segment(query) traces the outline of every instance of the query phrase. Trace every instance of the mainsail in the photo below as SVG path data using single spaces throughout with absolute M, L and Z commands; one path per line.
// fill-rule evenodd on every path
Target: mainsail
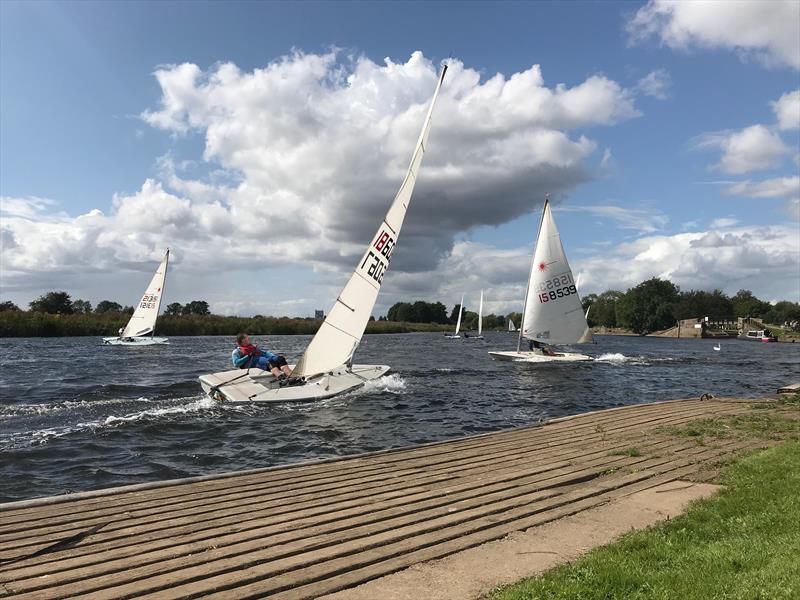
M 587 323 L 575 282 L 562 245 L 560 235 L 555 224 L 549 202 L 545 200 L 542 217 L 532 263 L 521 328 L 521 335 L 529 339 L 551 344 L 569 344 L 591 341 L 592 336 Z
M 447 69 L 444 64 L 405 178 L 394 200 L 378 230 L 349 280 L 340 293 L 321 326 L 292 372 L 293 376 L 311 376 L 329 371 L 350 361 L 362 337 L 375 303 L 401 229 L 417 178 L 417 174 L 426 148 L 434 106 Z
M 167 249 L 164 257 L 127 325 L 119 337 L 134 337 L 143 336 L 153 332 L 160 307 L 163 294 L 169 256 L 169 249 Z
M 459 306 L 459 312 L 457 317 L 457 321 L 454 335 L 458 335 L 460 330 L 460 326 L 463 312 L 464 294 L 462 294 L 461 302 Z
M 508 322 L 508 331 L 511 332 L 515 332 L 518 330 L 517 329 L 513 321 L 514 320 L 509 319 Z
M 478 319 L 478 336 L 482 335 L 482 321 L 483 299 L 483 290 L 481 290 L 479 306 Z

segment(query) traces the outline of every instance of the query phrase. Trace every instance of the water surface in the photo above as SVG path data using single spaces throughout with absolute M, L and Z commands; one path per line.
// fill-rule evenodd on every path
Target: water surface
M 171 345 L 138 348 L 101 346 L 99 338 L 0 339 L 0 502 L 121 485 L 291 463 L 306 459 L 332 457 L 435 441 L 532 424 L 548 418 L 614 406 L 698 396 L 706 392 L 752 398 L 775 392 L 777 387 L 800 380 L 800 344 L 768 344 L 725 339 L 720 352 L 712 351 L 716 341 L 675 339 L 598 336 L 597 343 L 580 349 L 600 359 L 593 363 L 564 365 L 529 365 L 491 361 L 486 350 L 510 350 L 516 347 L 516 334 L 489 332 L 484 340 L 448 340 L 440 334 L 366 335 L 357 354 L 357 362 L 390 364 L 394 372 L 351 394 L 320 402 L 240 405 L 220 404 L 205 397 L 196 378 L 203 373 L 226 370 L 233 343 L 231 337 L 174 337 Z M 311 336 L 270 336 L 266 345 L 294 362 L 306 346 Z

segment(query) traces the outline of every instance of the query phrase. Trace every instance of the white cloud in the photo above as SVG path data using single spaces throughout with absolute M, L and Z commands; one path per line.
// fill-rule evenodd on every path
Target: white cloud
M 771 103 L 773 109 L 778 119 L 778 125 L 780 129 L 785 130 L 797 129 L 800 128 L 800 90 L 784 93 L 777 101 Z
M 137 192 L 115 195 L 110 210 L 45 222 L 43 206 L 30 199 L 10 199 L 15 215 L 3 222 L 4 282 L 39 293 L 54 273 L 128 269 L 147 270 L 168 245 L 178 250 L 182 269 L 209 276 L 241 269 L 262 271 L 278 266 L 319 269 L 320 274 L 349 271 L 389 205 L 402 180 L 437 78 L 437 67 L 417 51 L 405 62 L 379 65 L 366 58 L 297 53 L 248 73 L 227 62 L 205 71 L 192 64 L 163 66 L 155 74 L 162 91 L 159 108 L 141 113 L 144 121 L 175 136 L 202 133 L 206 142 L 199 170 L 189 159 L 169 154 L 158 159 L 159 177 L 146 180 Z M 574 87 L 546 85 L 539 65 L 507 77 L 499 74 L 481 82 L 480 73 L 453 60 L 442 89 L 423 166 L 391 271 L 429 271 L 452 248 L 455 235 L 478 225 L 505 223 L 531 210 L 533 199 L 563 192 L 593 178 L 596 143 L 579 129 L 609 125 L 638 116 L 631 92 L 603 75 L 594 75 Z M 29 236 L 41 241 L 34 247 L 18 243 Z
M 729 195 L 737 195 L 758 198 L 795 198 L 800 197 L 800 176 L 792 176 L 790 177 L 782 177 L 753 182 L 749 180 L 735 183 L 726 189 L 725 193 Z
M 695 139 L 695 147 L 700 148 L 720 148 L 723 152 L 723 156 L 715 168 L 729 174 L 741 174 L 771 168 L 779 165 L 783 158 L 791 152 L 778 135 L 762 125 L 753 125 L 739 131 L 710 133 L 704 134 Z
M 576 249 L 566 249 L 574 274 L 581 277 L 581 294 L 598 293 L 611 289 L 623 291 L 653 277 L 667 279 L 684 289 L 722 290 L 731 295 L 744 288 L 753 290 L 760 297 L 800 301 L 800 281 L 797 276 L 800 268 L 800 237 L 796 226 L 733 227 L 735 219 L 719 219 L 710 231 L 696 231 L 669 235 L 643 236 L 632 242 L 597 248 L 590 258 L 578 258 Z M 441 300 L 450 308 L 466 292 L 465 304 L 472 310 L 476 306 L 479 290 L 484 289 L 487 311 L 502 314 L 521 310 L 531 261 L 532 243 L 512 249 L 499 249 L 487 244 L 462 241 L 456 243 L 450 253 L 430 272 L 397 274 L 383 290 L 382 306 L 411 299 Z
M 715 219 L 709 224 L 712 229 L 726 228 L 737 224 L 738 220 L 734 218 L 725 217 Z
M 583 212 L 594 216 L 611 219 L 622 229 L 629 229 L 644 233 L 651 233 L 661 229 L 667 224 L 669 218 L 658 210 L 633 209 L 616 206 L 560 206 L 553 209 L 560 212 Z
M 800 70 L 800 3 L 794 0 L 687 1 L 682 0 L 650 0 L 646 5 L 638 10 L 626 26 L 632 43 L 641 42 L 652 37 L 658 38 L 662 44 L 674 49 L 687 50 L 694 47 L 731 49 L 737 51 L 743 59 L 753 56 L 767 66 L 787 65 Z
M 783 226 L 749 226 L 717 231 L 684 233 L 668 236 L 647 236 L 630 243 L 622 244 L 609 252 L 575 262 L 574 270 L 581 270 L 584 274 L 582 286 L 586 291 L 599 292 L 609 289 L 626 289 L 654 276 L 670 280 L 685 290 L 692 289 L 711 290 L 717 288 L 734 295 L 741 288 L 751 289 L 762 297 L 800 301 L 798 273 L 800 266 L 800 238 L 796 225 Z
M 653 97 L 660 100 L 666 100 L 669 96 L 669 90 L 672 84 L 671 75 L 664 69 L 658 69 L 651 72 L 637 83 L 636 89 L 645 95 Z

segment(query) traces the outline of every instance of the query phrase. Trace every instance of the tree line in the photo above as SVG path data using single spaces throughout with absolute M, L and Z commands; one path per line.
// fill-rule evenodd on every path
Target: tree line
M 759 299 L 749 290 L 740 290 L 731 298 L 718 289 L 711 291 L 692 290 L 683 292 L 671 282 L 657 278 L 652 278 L 624 292 L 611 290 L 598 294 L 588 294 L 582 301 L 584 310 L 590 310 L 587 319 L 590 326 L 618 327 L 631 330 L 636 333 L 646 333 L 666 329 L 676 324 L 678 320 L 707 316 L 714 319 L 729 319 L 734 320 L 738 317 L 754 317 L 771 324 L 800 328 L 800 304 L 783 300 L 774 304 Z
M 588 311 L 588 325 L 627 329 L 637 333 L 647 333 L 669 328 L 681 319 L 707 316 L 717 318 L 756 317 L 767 323 L 800 329 L 800 304 L 786 301 L 771 304 L 756 297 L 748 290 L 741 290 L 731 297 L 719 290 L 708 291 L 692 290 L 684 292 L 669 281 L 653 278 L 625 291 L 609 290 L 600 294 L 590 294 L 583 298 L 583 309 Z M 126 324 L 135 308 L 104 299 L 93 308 L 90 302 L 79 299 L 73 300 L 66 291 L 52 291 L 30 302 L 26 312 L 10 301 L 0 302 L 0 337 L 20 337 L 86 335 L 113 335 Z M 156 329 L 160 335 L 234 335 L 241 330 L 255 334 L 314 334 L 322 321 L 308 318 L 270 317 L 228 317 L 211 314 L 208 302 L 201 300 L 194 300 L 185 304 L 170 303 L 159 318 Z M 413 331 L 440 331 L 452 328 L 456 322 L 461 305 L 456 304 L 448 315 L 446 306 L 440 302 L 396 302 L 385 315 L 370 321 L 366 332 L 399 333 Z M 518 311 L 504 315 L 483 315 L 483 329 L 506 330 L 509 318 L 519 327 L 523 316 Z M 477 330 L 478 314 L 464 307 L 462 329 Z

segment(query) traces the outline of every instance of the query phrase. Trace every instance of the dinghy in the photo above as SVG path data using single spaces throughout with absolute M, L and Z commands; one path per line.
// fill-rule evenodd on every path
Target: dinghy
M 103 337 L 103 345 L 144 346 L 169 343 L 168 338 L 162 337 L 154 337 L 154 330 L 163 295 L 169 257 L 169 249 L 167 249 L 164 257 L 127 325 L 122 329 L 117 337 Z
M 457 317 L 457 321 L 455 331 L 453 334 L 446 334 L 445 338 L 454 339 L 458 339 L 462 336 L 459 335 L 460 327 L 463 311 L 464 298 L 464 294 L 462 294 L 461 302 L 459 308 L 459 312 Z
M 278 381 L 269 372 L 254 368 L 243 370 L 238 369 L 200 376 L 200 382 L 205 392 L 216 400 L 234 402 L 271 402 L 308 401 L 329 398 L 358 388 L 386 374 L 391 368 L 386 365 L 353 365 L 352 361 L 374 306 L 399 235 L 412 194 L 427 143 L 433 111 L 447 68 L 444 64 L 429 107 L 405 178 L 377 232 L 316 334 L 295 366 L 288 380 Z
M 589 356 L 577 353 L 553 351 L 549 346 L 553 344 L 571 344 L 591 341 L 592 335 L 587 323 L 572 273 L 565 254 L 548 199 L 546 199 L 533 256 L 523 311 L 523 315 L 516 351 L 493 351 L 489 353 L 492 359 L 532 363 L 577 362 L 593 360 Z M 523 337 L 530 341 L 532 349 L 522 351 L 521 346 Z M 540 344 L 546 344 L 538 349 L 532 346 Z
M 518 330 L 517 329 L 513 321 L 514 320 L 509 319 L 508 322 L 508 332 L 515 332 Z
M 469 339 L 484 339 L 484 336 L 482 334 L 482 320 L 483 298 L 483 290 L 481 290 L 480 296 L 478 316 L 478 332 L 477 336 L 470 337 Z

